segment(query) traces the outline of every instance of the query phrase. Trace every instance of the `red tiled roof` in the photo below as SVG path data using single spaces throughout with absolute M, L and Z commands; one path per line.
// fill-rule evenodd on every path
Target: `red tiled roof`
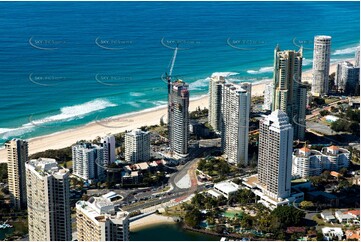
M 334 150 L 339 150 L 339 147 L 334 145 L 331 146 L 327 148 L 332 150 L 336 151 Z
M 306 147 L 304 147 L 299 150 L 305 152 L 310 152 L 310 149 Z
M 344 214 L 351 214 L 356 216 L 360 216 L 360 210 L 352 210 L 344 212 Z
M 337 172 L 333 171 L 331 171 L 330 174 L 332 176 L 337 177 L 341 176 L 341 174 Z

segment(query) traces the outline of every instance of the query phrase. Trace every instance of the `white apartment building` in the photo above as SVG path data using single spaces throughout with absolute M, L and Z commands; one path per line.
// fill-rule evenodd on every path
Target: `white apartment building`
M 103 148 L 103 161 L 105 166 L 107 166 L 115 162 L 116 158 L 115 157 L 115 139 L 114 135 L 107 135 L 101 139 L 101 143 Z
M 221 119 L 221 136 L 222 150 L 226 155 L 229 163 L 239 164 L 248 165 L 248 143 L 249 125 L 249 121 L 251 98 L 251 83 L 242 83 L 238 85 L 228 83 L 226 84 L 222 84 L 222 96 Z
M 323 35 L 319 36 L 315 36 L 314 39 L 313 63 L 313 77 L 311 91 L 313 96 L 327 95 L 329 91 L 329 70 L 330 66 L 331 46 L 331 36 L 326 36 Z
M 322 166 L 321 162 L 322 158 L 321 152 L 304 147 L 304 148 L 294 150 L 292 160 L 292 176 L 295 178 L 304 178 L 312 176 L 317 176 L 321 174 L 322 170 Z
M 324 147 L 321 151 L 319 151 L 310 149 L 306 147 L 299 149 L 295 149 L 293 153 L 292 162 L 292 176 L 295 178 L 306 178 L 312 176 L 317 176 L 321 174 L 323 170 L 337 171 L 342 168 L 349 166 L 349 158 L 350 152 L 346 149 L 340 148 L 336 146 Z
M 71 213 L 70 202 L 69 179 L 69 171 L 66 169 L 61 169 L 59 168 L 55 159 L 45 158 L 41 158 L 29 161 L 25 164 L 26 169 L 27 201 L 28 213 L 28 219 L 29 237 L 30 241 L 70 241 L 72 238 Z
M 291 183 L 292 161 L 293 135 L 293 130 L 286 113 L 280 110 L 276 110 L 262 120 L 260 122 L 259 147 L 258 170 L 258 180 L 261 186 L 263 186 L 263 193 L 267 196 L 275 200 L 277 200 L 289 197 L 291 193 Z
M 7 161 L 8 183 L 8 187 L 10 195 L 11 204 L 16 210 L 25 209 L 26 207 L 26 187 L 25 168 L 25 164 L 28 159 L 28 142 L 23 140 L 17 139 L 13 139 L 6 143 L 5 147 L 7 154 Z
M 341 148 L 337 146 L 331 145 L 333 146 L 321 148 L 323 149 L 321 150 L 322 156 L 322 163 L 323 169 L 331 170 L 334 171 L 338 171 L 340 168 L 349 166 L 349 162 L 350 152 L 346 149 Z
M 102 197 L 92 197 L 87 201 L 78 201 L 76 204 L 76 214 L 77 236 L 78 241 L 129 241 L 129 213 L 116 208 L 113 203 L 109 199 Z
M 132 131 L 125 134 L 125 160 L 134 164 L 138 162 L 149 161 L 150 157 L 150 133 L 148 132 L 143 131 L 139 129 L 136 129 Z
M 264 101 L 263 108 L 265 110 L 272 110 L 272 104 L 274 93 L 274 83 L 272 82 L 265 85 L 264 97 Z
M 83 143 L 72 146 L 72 150 L 73 170 L 73 174 L 85 180 L 101 179 L 104 174 L 104 169 L 105 165 L 103 159 L 104 158 L 103 147 L 94 144 L 86 143 Z
M 358 86 L 359 85 L 360 71 L 360 67 L 356 67 L 351 63 L 347 61 L 344 61 L 344 62 L 337 64 L 336 76 L 335 85 L 337 85 L 337 88 L 339 92 L 350 94 L 354 94 L 355 90 Z

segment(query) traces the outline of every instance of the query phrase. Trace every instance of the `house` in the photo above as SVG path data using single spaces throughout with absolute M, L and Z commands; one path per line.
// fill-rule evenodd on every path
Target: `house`
M 356 230 L 347 230 L 345 231 L 346 239 L 347 240 L 353 240 L 360 241 L 360 230 L 359 228 Z
M 342 174 L 339 173 L 335 171 L 331 171 L 330 174 L 331 176 L 337 178 L 337 179 L 343 176 L 342 175 Z
M 353 223 L 354 217 L 354 216 L 347 213 L 345 213 L 342 211 L 339 210 L 335 212 L 335 216 L 336 218 L 339 222 L 340 223 L 344 223 L 348 224 Z
M 332 241 L 336 239 L 334 238 L 337 238 L 337 240 L 342 240 L 342 238 L 344 235 L 342 228 L 336 227 L 326 227 L 322 228 L 322 233 L 324 237 L 324 240 L 328 241 Z
M 331 222 L 335 222 L 337 221 L 335 217 L 332 212 L 326 211 L 325 211 L 320 214 L 323 220 L 329 223 Z
M 343 212 L 351 215 L 356 219 L 360 219 L 360 210 L 350 210 L 345 212 Z

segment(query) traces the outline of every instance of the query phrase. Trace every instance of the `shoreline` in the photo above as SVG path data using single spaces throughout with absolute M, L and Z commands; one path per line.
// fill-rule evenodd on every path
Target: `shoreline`
M 172 217 L 164 216 L 156 214 L 153 214 L 146 217 L 142 218 L 130 223 L 130 232 L 136 232 L 141 230 L 147 228 L 162 224 L 176 224 Z
M 154 125 L 159 124 L 161 118 L 167 115 L 167 106 L 166 104 L 142 110 L 113 116 L 103 119 L 90 122 L 81 126 L 68 129 L 45 135 L 27 139 L 29 144 L 29 155 L 50 149 L 60 149 L 70 146 L 80 140 L 90 140 L 110 134 L 115 134 L 134 129 L 147 125 Z M 208 95 L 206 94 L 196 97 L 190 98 L 189 107 L 189 111 L 194 111 L 197 107 L 204 108 L 204 107 L 208 108 Z M 262 82 L 258 82 L 252 85 L 252 97 L 259 96 L 263 96 L 266 85 L 272 81 L 268 79 Z M 302 72 L 302 82 L 311 82 L 312 78 L 312 69 Z M 6 163 L 6 151 L 3 146 L 0 150 L 0 163 Z M 330 65 L 330 73 L 335 73 L 338 62 Z M 354 59 L 348 59 L 342 61 L 349 61 L 354 64 Z

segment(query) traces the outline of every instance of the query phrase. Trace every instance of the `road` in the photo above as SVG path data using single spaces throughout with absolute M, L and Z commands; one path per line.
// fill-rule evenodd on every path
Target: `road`
M 212 148 L 199 148 L 191 151 L 187 159 L 190 160 L 185 164 L 178 167 L 178 172 L 171 174 L 168 183 L 174 188 L 168 192 L 164 192 L 164 194 L 158 197 L 152 198 L 154 199 L 149 199 L 154 192 L 151 191 L 143 192 L 143 194 L 139 194 L 139 193 L 135 195 L 137 199 L 148 198 L 148 200 L 139 202 L 129 206 L 124 207 L 123 209 L 130 212 L 139 210 L 159 204 L 171 201 L 173 199 L 181 198 L 192 194 L 196 191 L 201 191 L 206 188 L 203 186 L 199 186 L 195 185 L 195 187 L 191 188 L 181 188 L 177 186 L 177 182 L 183 178 L 193 167 L 194 170 L 195 165 L 199 159 L 198 157 L 205 152 L 206 154 L 211 152 Z M 132 196 L 129 196 L 126 198 L 129 202 Z

